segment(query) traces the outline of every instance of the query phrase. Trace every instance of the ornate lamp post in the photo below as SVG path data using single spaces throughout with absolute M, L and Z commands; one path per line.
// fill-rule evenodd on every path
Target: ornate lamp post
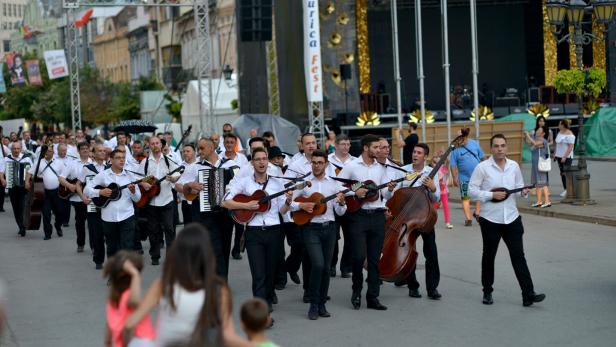
M 591 32 L 583 32 L 582 25 L 590 22 L 584 20 L 584 15 L 588 12 L 593 12 L 594 14 L 590 20 L 605 25 L 606 31 L 612 20 L 616 4 L 616 0 L 593 0 L 588 4 L 582 0 L 547 0 L 546 5 L 547 14 L 550 23 L 556 30 L 552 32 L 556 38 L 558 43 L 567 42 L 575 45 L 576 62 L 577 68 L 581 70 L 583 66 L 583 46 L 592 43 L 593 39 L 599 41 L 604 41 Z M 590 199 L 589 186 L 589 182 L 590 176 L 587 170 L 584 135 L 584 121 L 582 100 L 582 96 L 578 95 L 579 112 L 578 119 L 579 154 L 577 180 L 577 185 L 575 190 L 576 198 L 572 203 L 584 205 L 596 203 Z M 574 30 L 561 38 L 557 38 L 565 26 L 564 20 L 566 14 L 568 18 L 569 24 L 573 25 Z

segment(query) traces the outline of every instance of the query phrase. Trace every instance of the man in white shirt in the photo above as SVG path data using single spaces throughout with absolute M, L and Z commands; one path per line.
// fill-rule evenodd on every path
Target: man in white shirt
M 179 172 L 170 176 L 168 175 L 179 166 L 162 153 L 162 147 L 161 140 L 157 137 L 150 138 L 150 148 L 151 152 L 148 158 L 144 159 L 140 165 L 139 172 L 143 172 L 145 176 L 152 176 L 157 179 L 166 178 L 160 182 L 160 193 L 149 201 L 147 208 L 148 219 L 150 223 L 149 233 L 150 245 L 150 254 L 152 261 L 152 265 L 159 265 L 161 243 L 164 235 L 166 247 L 170 247 L 175 237 L 175 231 L 173 225 L 173 197 L 172 188 L 180 176 Z M 152 185 L 146 182 L 141 182 L 140 185 L 145 191 L 151 190 Z
M 233 128 L 231 124 L 227 123 L 223 125 L 223 135 L 222 133 L 223 140 L 225 135 L 234 133 L 233 132 Z M 242 145 L 241 141 L 237 141 L 235 151 L 238 152 L 242 152 L 244 149 Z M 224 145 L 224 141 L 219 141 L 218 150 L 216 152 L 221 153 L 225 151 Z
M 2 140 L 2 142 L 0 142 L 0 160 L 3 160 L 2 161 L 11 153 L 11 149 L 3 143 L 4 139 L 4 138 L 0 136 L 0 140 Z M 5 190 L 0 188 L 0 212 L 4 212 L 4 210 Z
M 469 184 L 469 195 L 473 198 L 484 203 L 478 217 L 483 239 L 482 269 L 483 303 L 490 306 L 493 302 L 492 296 L 494 279 L 494 263 L 500 239 L 503 239 L 509 251 L 512 265 L 522 291 L 523 305 L 528 306 L 545 299 L 545 294 L 536 294 L 523 250 L 523 238 L 524 228 L 516 204 L 516 194 L 509 195 L 503 191 L 491 192 L 494 188 L 523 189 L 522 194 L 527 196 L 529 189 L 524 187 L 523 177 L 518 164 L 507 158 L 507 142 L 505 136 L 501 134 L 496 134 L 490 140 L 490 147 L 492 155 L 489 159 L 478 164 L 471 176 Z
M 328 158 L 328 162 L 335 167 L 335 172 L 337 176 L 343 168 L 350 162 L 357 158 L 349 154 L 351 146 L 350 138 L 344 134 L 338 134 L 334 144 L 335 149 L 334 153 L 329 154 Z M 342 279 L 351 277 L 352 268 L 351 245 L 349 238 L 349 225 L 350 221 L 346 214 L 341 216 L 336 216 L 336 220 L 342 232 L 344 239 L 342 254 L 340 258 L 340 270 Z M 330 275 L 335 278 L 336 272 L 336 267 L 338 260 L 339 248 L 338 241 L 336 241 L 330 269 Z M 339 229 L 337 239 L 340 240 L 340 231 Z
M 79 179 L 83 171 L 83 167 L 91 163 L 89 145 L 85 142 L 83 142 L 78 145 L 79 154 L 80 158 L 69 163 L 59 175 L 60 184 L 73 193 L 68 200 L 75 210 L 75 226 L 77 237 L 77 252 L 81 254 L 84 250 L 85 240 L 85 225 L 87 217 L 87 207 L 83 200 L 87 200 L 87 198 L 84 194 Z M 90 248 L 93 249 L 92 240 L 90 240 Z M 75 182 L 71 183 L 72 180 L 76 180 Z
M 234 161 L 237 166 L 241 167 L 249 165 L 249 163 L 245 155 L 241 153 L 236 152 L 235 149 L 239 140 L 237 136 L 233 134 L 226 134 L 224 137 L 224 145 L 225 151 L 219 154 L 219 157 L 224 160 L 230 160 Z
M 134 243 L 135 221 L 133 203 L 139 201 L 141 194 L 136 184 L 130 183 L 135 181 L 135 177 L 131 174 L 124 170 L 125 158 L 126 154 L 122 151 L 114 150 L 110 153 L 111 167 L 96 175 L 91 182 L 86 188 L 86 194 L 89 198 L 93 198 L 101 196 L 108 197 L 112 195 L 112 190 L 108 188 L 96 189 L 96 186 L 108 187 L 110 184 L 114 183 L 121 187 L 126 185 L 117 201 L 112 201 L 105 207 L 101 208 L 102 227 L 105 237 L 108 257 L 112 256 L 120 250 L 132 250 Z
M 198 143 L 198 147 L 200 159 L 190 170 L 185 170 L 177 184 L 176 187 L 186 193 L 197 193 L 205 190 L 210 203 L 209 211 L 201 212 L 201 202 L 198 197 L 192 204 L 192 215 L 193 221 L 203 224 L 209 231 L 213 249 L 216 257 L 217 274 L 226 279 L 228 275 L 229 264 L 229 260 L 233 230 L 233 221 L 229 216 L 228 211 L 215 203 L 218 199 L 223 197 L 226 192 L 219 192 L 212 188 L 206 190 L 207 186 L 197 181 L 200 170 L 214 169 L 217 175 L 222 173 L 217 169 L 224 169 L 221 179 L 225 180 L 224 176 L 231 177 L 233 174 L 233 167 L 236 167 L 235 162 L 231 160 L 221 160 L 218 156 L 215 151 L 214 143 L 208 138 L 202 138 Z M 223 196 L 215 196 L 216 193 L 223 194 Z
M 252 278 L 252 289 L 253 295 L 266 301 L 272 311 L 276 265 L 279 259 L 279 253 L 283 247 L 279 213 L 285 214 L 284 205 L 291 206 L 292 192 L 287 192 L 286 196 L 282 195 L 270 201 L 270 208 L 265 212 L 256 214 L 247 224 L 245 234 L 246 245 Z M 270 196 L 285 189 L 282 182 L 274 178 L 270 178 L 267 172 L 268 162 L 267 151 L 263 148 L 253 148 L 252 153 L 252 164 L 254 168 L 254 174 L 240 179 L 232 186 L 227 194 L 223 203 L 223 207 L 233 210 L 257 210 L 260 206 L 256 200 L 244 203 L 233 201 L 234 197 L 240 194 L 251 196 L 256 190 L 265 190 Z
M 310 320 L 315 320 L 319 317 L 331 317 L 325 306 L 327 299 L 330 275 L 329 270 L 337 236 L 337 225 L 335 221 L 335 215 L 344 215 L 346 208 L 345 197 L 341 192 L 344 188 L 340 182 L 334 180 L 325 174 L 325 169 L 328 165 L 327 153 L 321 150 L 316 150 L 311 153 L 312 174 L 305 179 L 310 182 L 312 186 L 293 192 L 294 199 L 300 197 L 309 197 L 315 193 L 319 193 L 324 197 L 336 195 L 336 200 L 332 199 L 326 202 L 326 210 L 324 214 L 313 217 L 309 223 L 303 227 L 301 234 L 306 252 L 310 260 L 310 267 L 308 293 L 310 304 L 308 315 Z M 297 211 L 302 210 L 312 214 L 316 203 L 310 202 L 299 203 L 293 202 L 290 207 L 291 211 Z
M 58 171 L 58 175 L 61 175 L 67 168 L 71 167 L 73 162 L 75 159 L 68 156 L 68 146 L 64 143 L 59 143 L 57 147 L 57 152 L 54 158 L 55 161 L 60 163 L 63 165 L 62 170 Z M 60 199 L 60 208 L 62 212 L 63 219 L 62 220 L 62 227 L 68 227 L 68 223 L 70 219 L 71 205 L 69 200 L 65 199 Z
M 351 302 L 355 310 L 361 308 L 361 293 L 363 285 L 363 266 L 366 259 L 368 272 L 368 289 L 366 293 L 367 308 L 386 311 L 387 307 L 381 304 L 378 299 L 380 291 L 380 278 L 378 265 L 384 240 L 385 206 L 383 201 L 380 197 L 387 199 L 391 197 L 392 192 L 395 187 L 395 183 L 390 183 L 386 188 L 371 192 L 378 195 L 376 201 L 364 202 L 360 209 L 349 216 L 351 220 L 350 237 L 352 244 L 353 269 L 352 280 L 353 281 Z M 361 141 L 363 151 L 361 157 L 351 162 L 343 168 L 338 177 L 359 182 L 373 181 L 377 186 L 390 181 L 384 166 L 377 162 L 376 158 L 380 147 L 380 139 L 373 135 L 365 135 Z M 369 192 L 368 188 L 361 188 L 354 192 L 346 195 L 354 195 L 359 199 L 365 199 Z
M 24 186 L 18 184 L 17 177 L 14 177 L 12 182 L 7 182 L 7 175 L 6 171 L 8 166 L 14 166 L 19 168 L 18 170 L 26 169 L 28 165 L 32 168 L 33 164 L 29 154 L 24 154 L 21 147 L 22 145 L 20 141 L 17 141 L 12 144 L 11 153 L 0 161 L 0 189 L 3 190 L 10 183 L 12 187 L 8 189 L 10 199 L 13 209 L 15 220 L 19 230 L 18 234 L 23 237 L 25 236 L 24 216 L 24 212 L 26 200 L 26 191 Z M 6 164 L 13 163 L 10 165 Z
M 440 279 L 440 273 L 434 227 L 429 230 L 413 230 L 412 232 L 417 233 L 421 236 L 423 243 L 423 250 L 425 261 L 426 288 L 428 297 L 433 300 L 438 300 L 442 297 L 437 289 Z M 419 143 L 414 146 L 412 153 L 412 163 L 403 167 L 403 170 L 409 173 L 421 172 L 421 178 L 415 181 L 413 187 L 418 187 L 423 186 L 428 190 L 428 194 L 432 202 L 439 201 L 440 192 L 439 187 L 429 176 L 432 171 L 431 167 L 425 165 L 429 152 L 429 148 L 427 144 L 423 143 Z M 419 285 L 415 273 L 415 267 L 411 272 L 404 282 L 396 283 L 397 287 L 406 283 L 408 286 L 409 292 L 409 296 L 415 298 L 420 298 Z M 412 183 L 406 180 L 400 183 L 400 187 L 407 187 Z M 406 173 L 399 172 L 402 176 Z
M 192 201 L 187 200 L 182 192 L 183 188 L 181 182 L 185 173 L 193 171 L 193 167 L 196 163 L 196 153 L 194 145 L 190 144 L 184 144 L 182 152 L 183 156 L 183 160 L 180 165 L 186 167 L 184 172 L 176 184 L 176 191 L 178 192 L 178 196 L 181 202 L 181 207 L 183 218 L 183 224 L 185 225 L 189 224 L 193 221 L 192 214 Z
M 59 237 L 63 236 L 61 227 L 63 218 L 60 199 L 58 195 L 59 181 L 58 177 L 60 172 L 64 169 L 64 164 L 53 159 L 54 153 L 52 148 L 48 147 L 46 151 L 41 153 L 44 157 L 40 162 L 39 170 L 36 174 L 43 179 L 44 187 L 45 191 L 44 196 L 44 202 L 42 212 L 44 232 L 44 240 L 50 240 L 52 233 L 51 218 L 52 210 L 55 217 L 55 221 L 54 226 Z M 35 173 L 36 165 L 33 165 L 28 173 L 26 177 L 26 182 L 25 186 L 26 190 L 30 190 L 30 179 Z

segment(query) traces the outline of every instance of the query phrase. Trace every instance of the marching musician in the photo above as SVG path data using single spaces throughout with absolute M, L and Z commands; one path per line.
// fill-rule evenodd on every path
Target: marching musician
M 4 161 L 11 151 L 4 143 L 4 137 L 0 135 L 0 149 L 1 161 Z M 0 189 L 0 212 L 4 212 L 5 191 L 4 189 Z M 1 128 L 0 126 L 0 130 L 1 132 Z
M 426 260 L 425 263 L 426 287 L 428 298 L 436 301 L 442 297 L 437 289 L 440 279 L 440 274 L 434 226 L 431 230 L 413 230 L 412 232 L 419 233 L 423 241 L 423 252 Z M 409 173 L 421 173 L 421 178 L 416 180 L 413 187 L 425 186 L 429 191 L 430 201 L 435 202 L 439 201 L 440 193 L 439 185 L 435 184 L 429 176 L 433 169 L 425 164 L 429 154 L 429 146 L 424 143 L 419 143 L 414 146 L 412 154 L 412 164 L 405 165 L 403 169 Z M 409 296 L 415 298 L 422 298 L 419 289 L 419 284 L 416 278 L 415 266 L 405 281 L 396 283 L 397 286 L 408 285 L 409 292 Z M 400 187 L 408 187 L 411 182 L 407 181 L 400 182 Z
M 69 190 L 74 193 L 69 199 L 70 203 L 75 209 L 75 226 L 77 237 L 77 252 L 80 253 L 84 251 L 85 239 L 85 225 L 87 217 L 87 205 L 83 202 L 88 200 L 87 198 L 83 193 L 81 186 L 83 184 L 79 180 L 82 174 L 84 166 L 91 164 L 89 145 L 85 142 L 80 142 L 77 147 L 79 152 L 79 160 L 75 160 L 67 164 L 64 170 L 59 175 L 60 184 Z M 72 180 L 77 178 L 77 182 L 72 184 L 67 180 Z M 93 244 L 90 238 L 90 248 L 93 249 Z
M 340 228 L 344 237 L 344 241 L 342 253 L 340 260 L 340 270 L 342 279 L 351 277 L 352 267 L 351 244 L 349 240 L 349 219 L 347 215 L 336 215 L 336 221 L 340 227 L 337 232 L 337 240 L 340 239 Z M 349 163 L 357 158 L 349 154 L 351 146 L 350 138 L 344 134 L 338 134 L 334 144 L 335 151 L 328 156 L 329 163 L 333 165 L 337 174 Z M 330 275 L 335 278 L 339 251 L 338 241 L 336 241 L 330 269 Z
M 516 193 L 508 197 L 505 192 L 491 192 L 492 189 L 502 187 L 509 189 L 522 188 L 524 185 L 522 173 L 517 163 L 507 158 L 507 140 L 503 134 L 495 134 L 490 140 L 491 157 L 477 165 L 471 176 L 469 183 L 469 193 L 472 198 L 483 203 L 478 219 L 480 224 L 483 241 L 482 268 L 483 304 L 491 305 L 493 301 L 494 263 L 500 239 L 503 239 L 509 251 L 512 264 L 516 277 L 522 290 L 523 306 L 528 306 L 545 300 L 545 294 L 536 294 L 523 249 L 523 238 L 524 228 L 516 204 Z M 529 188 L 522 190 L 522 195 L 528 195 Z M 502 200 L 497 203 L 491 202 L 492 199 Z
M 62 164 L 62 170 L 58 171 L 58 175 L 60 175 L 68 168 L 72 166 L 72 163 L 75 159 L 68 156 L 68 145 L 64 143 L 59 143 L 57 147 L 57 151 L 54 160 Z M 71 204 L 69 200 L 63 199 L 59 199 L 62 218 L 62 227 L 68 227 L 68 223 L 70 219 Z
M 226 160 L 233 160 L 238 167 L 248 166 L 249 163 L 245 155 L 239 152 L 236 152 L 235 149 L 239 140 L 237 136 L 231 133 L 229 133 L 224 135 L 224 145 L 225 151 L 219 154 L 221 159 Z
M 326 197 L 337 193 L 337 198 L 327 202 L 327 209 L 325 214 L 313 217 L 309 224 L 304 226 L 301 233 L 305 250 L 310 260 L 310 267 L 308 293 L 310 304 L 308 315 L 310 320 L 315 320 L 319 317 L 330 317 L 325 305 L 326 304 L 330 277 L 329 268 L 333 254 L 338 232 L 337 231 L 338 226 L 335 222 L 335 215 L 344 215 L 346 208 L 345 197 L 341 192 L 344 188 L 341 184 L 328 176 L 325 171 L 329 164 L 327 153 L 322 150 L 316 150 L 311 153 L 312 174 L 305 179 L 311 182 L 311 186 L 294 192 L 293 197 L 308 197 L 315 193 L 319 193 Z M 291 205 L 291 211 L 303 210 L 309 213 L 313 212 L 315 204 L 311 202 L 300 203 L 294 202 Z
M 201 212 L 200 201 L 195 201 L 192 205 L 192 215 L 193 221 L 198 222 L 206 226 L 209 231 L 212 244 L 216 258 L 217 274 L 224 278 L 228 277 L 229 259 L 231 248 L 233 226 L 233 222 L 227 211 L 220 206 L 213 206 L 212 211 Z M 201 138 L 198 143 L 198 147 L 200 159 L 190 170 L 185 170 L 178 185 L 176 187 L 181 189 L 185 193 L 199 192 L 208 188 L 203 184 L 198 182 L 199 171 L 206 169 L 230 169 L 237 165 L 231 160 L 221 160 L 215 150 L 215 146 L 212 140 L 208 138 Z M 210 188 L 205 194 L 214 194 L 215 190 Z
M 179 172 L 169 176 L 170 172 L 176 169 L 179 166 L 162 153 L 162 145 L 161 140 L 157 137 L 152 137 L 149 142 L 151 154 L 141 162 L 139 172 L 141 172 L 146 176 L 151 176 L 158 180 L 164 177 L 166 178 L 160 182 L 160 193 L 149 201 L 147 208 L 147 212 L 149 223 L 150 254 L 152 261 L 152 265 L 159 265 L 160 253 L 161 244 L 164 236 L 166 246 L 170 248 L 175 237 L 175 231 L 173 225 L 173 198 L 172 187 L 180 176 Z M 151 190 L 152 184 L 145 182 L 141 182 L 140 185 L 145 191 Z
M 252 288 L 253 296 L 267 300 L 271 312 L 273 310 L 274 284 L 276 267 L 279 257 L 279 253 L 283 247 L 279 214 L 286 213 L 292 201 L 292 193 L 289 192 L 270 201 L 270 207 L 265 213 L 257 213 L 247 224 L 245 232 L 246 247 L 252 276 Z M 237 194 L 251 195 L 258 190 L 263 190 L 271 195 L 285 190 L 283 183 L 268 174 L 268 157 L 265 148 L 252 148 L 251 159 L 255 174 L 238 179 L 229 189 L 222 206 L 230 210 L 255 210 L 259 208 L 259 203 L 255 200 L 248 202 L 239 202 L 232 200 Z
M 138 201 L 141 197 L 141 193 L 136 184 L 128 184 L 135 180 L 133 175 L 124 170 L 125 160 L 126 153 L 118 150 L 113 150 L 110 155 L 111 163 L 111 167 L 103 171 L 98 173 L 86 187 L 86 194 L 88 198 L 103 197 L 110 197 L 113 191 L 109 188 L 95 189 L 96 186 L 108 187 L 112 182 L 119 186 L 128 185 L 121 193 L 120 198 L 116 201 L 110 201 L 106 207 L 101 208 L 102 227 L 105 238 L 107 249 L 107 256 L 111 257 L 120 250 L 132 250 L 134 242 L 135 223 L 133 203 Z
M 183 224 L 185 225 L 189 224 L 193 221 L 192 216 L 192 206 L 191 208 L 192 201 L 187 200 L 182 192 L 183 192 L 182 181 L 184 174 L 182 175 L 176 184 L 176 190 L 181 201 L 181 207 L 183 218 Z M 180 165 L 185 167 L 185 173 L 193 169 L 192 166 L 196 165 L 196 153 L 194 145 L 188 143 L 183 145 L 182 153 L 183 159 Z
M 52 147 L 47 147 L 46 153 L 40 153 L 43 157 L 40 162 L 39 169 L 37 176 L 43 178 L 44 188 L 44 202 L 42 212 L 44 232 L 44 240 L 50 240 L 52 234 L 51 217 L 52 211 L 55 216 L 55 221 L 54 226 L 59 237 L 63 236 L 62 230 L 63 212 L 60 207 L 61 203 L 58 195 L 59 181 L 59 174 L 64 168 L 64 164 L 53 159 L 54 152 Z M 25 189 L 29 191 L 31 189 L 30 180 L 36 169 L 36 165 L 32 165 L 26 177 Z
M 22 148 L 22 152 L 26 153 L 30 153 L 32 156 L 34 153 L 35 148 L 36 150 L 37 145 L 36 141 L 31 140 L 31 135 L 29 131 L 25 131 L 23 132 L 22 133 L 22 142 L 21 140 Z
M 87 211 L 88 234 L 92 247 L 93 261 L 97 270 L 102 269 L 105 258 L 105 236 L 103 230 L 101 208 L 94 208 L 90 205 Z M 93 160 L 90 164 L 82 166 L 82 171 L 79 177 L 79 181 L 84 183 L 83 194 L 82 200 L 84 204 L 89 205 L 91 200 L 87 193 L 88 187 L 93 188 L 91 181 L 95 176 L 109 168 L 106 164 L 107 158 L 107 151 L 103 144 L 98 144 L 93 147 Z
M 23 237 L 25 236 L 24 215 L 24 210 L 26 208 L 26 191 L 24 186 L 13 173 L 13 182 L 9 182 L 7 182 L 7 167 L 16 166 L 18 170 L 25 169 L 28 165 L 32 167 L 33 163 L 29 154 L 22 153 L 22 145 L 20 141 L 17 141 L 12 144 L 11 153 L 0 161 L 0 189 L 4 190 L 7 185 L 11 183 L 11 187 L 9 189 L 9 196 L 13 209 L 15 220 L 19 229 L 18 234 Z
M 378 299 L 380 291 L 380 278 L 378 265 L 384 240 L 385 205 L 382 199 L 377 199 L 376 201 L 364 203 L 361 209 L 349 215 L 350 223 L 350 238 L 352 245 L 353 266 L 352 285 L 353 294 L 351 300 L 354 309 L 359 309 L 361 305 L 361 295 L 363 284 L 363 266 L 367 257 L 368 279 L 367 277 L 368 289 L 366 294 L 367 308 L 386 311 L 386 306 L 382 305 Z M 377 162 L 376 159 L 380 146 L 379 138 L 373 135 L 365 135 L 361 141 L 363 151 L 361 157 L 349 163 L 343 168 L 337 177 L 363 182 L 370 180 L 379 185 L 390 181 L 384 166 Z M 384 199 L 389 199 L 396 183 L 391 183 L 377 193 Z M 365 198 L 368 192 L 367 188 L 361 188 L 354 192 L 350 192 L 361 199 Z

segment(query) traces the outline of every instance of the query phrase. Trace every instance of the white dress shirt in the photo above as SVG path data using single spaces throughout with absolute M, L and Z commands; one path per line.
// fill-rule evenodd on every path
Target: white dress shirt
M 167 162 L 162 154 L 160 156 L 157 162 L 151 153 L 150 156 L 141 162 L 138 172 L 144 173 L 145 167 L 145 163 L 149 161 L 148 168 L 148 172 L 145 172 L 146 176 L 152 176 L 158 179 L 160 179 L 166 176 L 179 166 L 169 159 L 168 162 L 169 166 L 167 166 Z M 173 201 L 172 187 L 176 184 L 164 179 L 160 184 L 160 194 L 154 197 L 150 200 L 149 205 L 154 206 L 165 206 Z M 180 173 L 174 173 L 172 177 L 179 177 Z
M 299 177 L 312 172 L 312 165 L 310 160 L 308 160 L 304 153 L 302 156 L 296 158 L 296 160 L 291 163 L 284 174 L 291 177 Z M 335 167 L 329 162 L 325 170 L 325 176 L 336 176 Z
M 417 179 L 413 185 L 413 187 L 419 187 L 423 185 L 422 180 L 424 177 L 428 177 L 431 172 L 432 172 L 433 168 L 429 166 L 425 165 L 421 171 L 421 177 Z M 440 201 L 440 189 L 438 181 L 435 180 L 434 183 L 436 190 L 434 193 L 427 189 L 430 199 L 434 202 Z M 405 170 L 410 173 L 416 172 L 411 164 L 401 167 Z M 409 187 L 412 181 L 403 180 L 398 186 L 401 188 L 405 187 Z M 388 168 L 389 170 L 398 171 L 397 177 L 401 177 L 406 174 L 398 170 L 392 168 Z
M 219 154 L 220 159 L 228 159 L 236 163 L 235 164 L 235 165 L 241 168 L 242 167 L 250 164 L 247 158 L 244 154 L 240 153 L 236 153 L 234 159 L 229 159 L 225 154 L 225 152 L 223 152 Z
M 270 200 L 271 205 L 269 210 L 263 213 L 257 213 L 255 216 L 247 225 L 256 227 L 267 226 L 280 225 L 279 210 L 284 205 L 286 198 L 284 194 L 274 199 Z M 229 191 L 225 196 L 224 200 L 232 200 L 237 194 L 252 195 L 257 190 L 263 190 L 264 185 L 256 182 L 254 175 L 237 179 L 236 183 L 229 187 Z M 267 182 L 264 190 L 270 195 L 277 193 L 285 189 L 282 182 L 279 180 L 268 176 Z
M 507 159 L 504 170 L 499 167 L 491 156 L 489 159 L 478 164 L 473 173 L 469 182 L 469 194 L 472 199 L 483 202 L 479 216 L 484 218 L 494 223 L 501 224 L 509 224 L 519 217 L 519 213 L 516 204 L 516 196 L 521 194 L 512 194 L 504 201 L 496 203 L 490 201 L 493 196 L 491 189 L 502 187 L 509 189 L 523 188 L 524 184 L 522 173 L 517 162 Z
M 365 163 L 362 157 L 347 164 L 340 172 L 338 176 L 341 178 L 350 179 L 362 182 L 369 180 L 373 181 L 376 185 L 380 185 L 389 182 L 390 180 L 387 173 L 386 167 L 375 160 L 370 164 Z M 385 206 L 383 199 L 385 200 L 389 199 L 393 194 L 386 187 L 379 190 L 382 198 L 372 202 L 365 202 L 361 208 L 366 210 L 384 208 Z M 354 191 L 346 195 L 355 194 Z
M 47 190 L 51 190 L 58 189 L 59 185 L 58 175 L 63 171 L 65 167 L 64 164 L 52 159 L 49 163 L 44 157 L 40 162 L 38 177 L 42 177 L 44 184 L 44 188 Z M 33 175 L 37 165 L 33 165 L 30 169 L 29 174 Z
M 240 168 L 240 169 L 235 175 L 233 179 L 230 183 L 230 185 L 235 184 L 239 179 L 255 175 L 254 174 L 254 166 L 250 163 Z M 283 176 L 281 168 L 271 163 L 268 163 L 267 174 L 273 176 Z
M 343 161 L 335 155 L 335 151 L 334 153 L 329 154 L 328 159 L 329 163 L 334 165 L 336 167 L 344 168 L 347 164 L 357 159 L 356 157 L 349 155 L 345 161 Z
M 136 186 L 134 195 L 128 188 L 123 189 L 120 199 L 116 201 L 112 201 L 105 207 L 101 209 L 101 217 L 104 222 L 120 222 L 125 220 L 134 215 L 134 209 L 133 202 L 138 202 L 141 197 L 140 189 Z M 90 184 L 86 186 L 85 193 L 89 198 L 100 197 L 100 189 L 94 189 L 96 185 L 107 186 L 114 182 L 119 186 L 126 185 L 136 180 L 134 176 L 124 170 L 119 174 L 114 173 L 110 167 L 95 176 Z
M 318 179 L 311 174 L 305 180 L 312 182 L 312 185 L 301 190 L 296 190 L 293 195 L 293 199 L 300 197 L 308 197 L 316 192 L 320 193 L 325 197 L 335 194 L 345 189 L 341 183 L 332 179 L 326 175 L 322 178 Z M 341 206 L 335 198 L 327 202 L 327 211 L 322 215 L 316 216 L 312 218 L 311 223 L 318 223 L 331 222 L 335 221 L 334 210 L 337 215 L 342 216 L 346 211 L 346 205 Z M 292 202 L 291 207 L 291 211 L 294 212 L 299 210 L 299 203 L 296 202 Z
M 183 172 L 177 182 L 178 183 L 182 184 L 182 185 L 190 182 L 194 182 L 197 180 L 191 180 L 194 174 L 192 173 L 196 171 L 195 168 L 197 161 L 192 162 L 194 163 L 189 163 L 185 161 L 182 161 L 180 165 L 185 167 L 184 174 Z M 188 201 L 184 196 L 182 192 L 183 191 L 178 191 L 177 194 L 181 201 L 186 201 L 190 206 L 192 203 L 192 201 Z
M 224 143 L 224 138 L 225 137 L 221 136 L 216 152 L 220 154 L 220 153 L 224 153 L 226 149 L 225 150 Z M 239 152 L 244 150 L 243 145 L 242 147 L 241 139 L 240 141 L 238 137 L 238 141 L 236 143 L 236 152 Z M 249 148 L 249 147 L 250 146 L 246 147 Z
M 84 166 L 93 162 L 89 157 L 85 162 L 78 160 L 73 161 L 68 165 L 65 168 L 62 173 L 59 173 L 59 176 L 64 178 L 68 180 L 69 179 L 73 179 L 77 178 L 79 180 L 83 172 Z M 74 202 L 82 202 L 81 197 L 75 192 L 69 199 L 69 201 Z
M 178 181 L 182 185 L 193 182 L 198 182 L 199 171 L 208 168 L 215 168 L 230 169 L 236 166 L 235 162 L 231 160 L 227 161 L 223 161 L 219 159 L 215 163 L 211 163 L 206 160 L 197 161 L 192 164 L 185 165 L 185 170 Z M 178 192 L 179 195 L 182 192 Z

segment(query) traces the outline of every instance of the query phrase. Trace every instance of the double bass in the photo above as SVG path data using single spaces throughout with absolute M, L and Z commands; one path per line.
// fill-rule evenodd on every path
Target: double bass
M 423 186 L 413 187 L 414 183 L 422 176 L 418 175 L 411 183 L 410 187 L 397 190 L 392 197 L 387 201 L 386 205 L 392 216 L 385 220 L 385 234 L 381 258 L 379 262 L 380 277 L 383 281 L 396 282 L 404 280 L 415 266 L 418 255 L 415 247 L 416 241 L 421 232 L 430 232 L 437 221 L 437 213 L 430 199 L 427 188 Z M 462 134 L 454 139 L 428 176 L 432 180 L 446 160 L 451 151 L 462 144 L 469 133 L 469 128 L 462 129 Z
M 43 180 L 42 178 L 38 177 L 41 161 L 48 149 L 48 145 L 43 145 L 38 158 L 34 173 L 30 179 L 30 188 L 27 192 L 23 218 L 23 222 L 26 230 L 37 230 L 40 228 L 45 190 Z

